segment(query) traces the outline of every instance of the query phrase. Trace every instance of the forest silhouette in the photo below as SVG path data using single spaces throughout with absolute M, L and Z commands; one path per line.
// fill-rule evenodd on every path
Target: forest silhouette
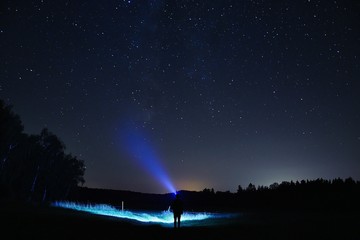
M 0 99 L 0 196 L 5 199 L 18 201 L 43 202 L 48 202 L 57 199 L 65 199 L 72 189 L 85 182 L 83 177 L 85 172 L 85 162 L 70 154 L 65 152 L 66 148 L 64 143 L 54 134 L 45 127 L 38 135 L 31 135 L 24 133 L 24 128 L 20 117 L 12 111 L 12 105 L 6 105 L 4 101 Z
M 243 188 L 239 185 L 237 192 L 223 191 L 216 191 L 213 189 L 206 188 L 201 191 L 192 191 L 184 190 L 178 191 L 184 202 L 184 208 L 188 211 L 211 211 L 215 212 L 222 211 L 228 212 L 265 211 L 306 211 L 310 212 L 349 211 L 360 211 L 360 183 L 350 177 L 345 179 L 338 178 L 331 180 L 325 180 L 321 178 L 313 180 L 291 181 L 284 181 L 279 184 L 275 183 L 269 186 L 256 186 L 250 183 L 248 187 Z M 136 209 L 165 210 L 173 197 L 173 193 L 163 194 L 156 194 L 136 192 L 125 190 L 99 189 L 84 187 L 77 187 L 69 196 L 69 201 L 100 203 L 104 203 L 118 206 L 121 202 L 125 202 L 126 208 Z

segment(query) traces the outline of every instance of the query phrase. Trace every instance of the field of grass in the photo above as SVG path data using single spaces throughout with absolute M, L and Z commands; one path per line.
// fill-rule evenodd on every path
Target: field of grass
M 326 212 L 320 213 L 310 212 L 252 212 L 242 213 L 240 217 L 226 224 L 202 224 L 189 226 L 185 223 L 181 229 L 175 229 L 155 224 L 145 224 L 139 222 L 97 215 L 65 209 L 12 203 L 4 203 L 0 205 L 1 231 L 0 239 L 100 239 L 129 239 L 133 240 L 140 239 L 182 239 L 186 240 L 229 239 L 350 239 L 360 239 L 360 221 L 358 212 Z

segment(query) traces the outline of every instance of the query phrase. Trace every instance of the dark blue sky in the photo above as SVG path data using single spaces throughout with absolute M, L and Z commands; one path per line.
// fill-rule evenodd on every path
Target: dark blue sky
M 360 178 L 360 1 L 301 0 L 297 1 L 224 0 L 206 1 L 91 1 L 4 0 L 0 5 L 0 97 L 13 106 L 13 110 L 21 117 L 27 133 L 39 133 L 45 126 L 65 143 L 68 152 L 86 161 L 85 186 L 157 193 L 168 192 L 162 174 L 167 176 L 176 189 L 197 190 L 208 188 L 223 191 L 236 191 L 239 184 L 245 187 L 251 182 L 256 185 L 268 185 L 275 182 L 306 179 L 346 177 Z M 136 148 L 128 143 L 144 147 L 152 153 L 137 153 L 145 159 L 137 159 Z M 130 135 L 136 131 L 136 142 Z

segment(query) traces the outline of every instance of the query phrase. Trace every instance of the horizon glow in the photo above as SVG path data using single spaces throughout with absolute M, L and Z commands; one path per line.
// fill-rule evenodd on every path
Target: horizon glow
M 176 190 L 166 172 L 163 167 L 160 163 L 160 159 L 155 152 L 154 148 L 150 144 L 144 134 L 140 132 L 138 128 L 127 125 L 122 133 L 121 138 L 121 142 L 124 147 L 126 151 L 132 159 L 136 160 L 142 166 L 144 170 L 151 174 L 159 182 L 171 193 L 176 194 Z
M 53 203 L 52 202 L 51 206 L 92 213 L 93 214 L 108 216 L 125 219 L 134 220 L 145 223 L 157 223 L 164 224 L 172 226 L 174 220 L 173 218 L 173 214 L 170 210 L 158 211 L 147 211 L 149 212 L 142 211 L 138 211 L 120 210 L 113 206 L 106 204 L 82 204 L 73 202 L 63 201 L 57 201 Z M 229 214 L 209 213 L 193 212 L 184 212 L 181 218 L 181 222 L 194 221 L 198 221 L 213 218 L 223 218 L 233 216 Z

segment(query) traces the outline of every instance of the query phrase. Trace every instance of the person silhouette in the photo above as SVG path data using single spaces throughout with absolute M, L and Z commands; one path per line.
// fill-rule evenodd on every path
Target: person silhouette
M 171 205 L 171 209 L 173 213 L 174 219 L 174 228 L 180 228 L 181 215 L 183 214 L 183 203 L 179 196 L 179 194 L 176 194 L 175 198 Z

